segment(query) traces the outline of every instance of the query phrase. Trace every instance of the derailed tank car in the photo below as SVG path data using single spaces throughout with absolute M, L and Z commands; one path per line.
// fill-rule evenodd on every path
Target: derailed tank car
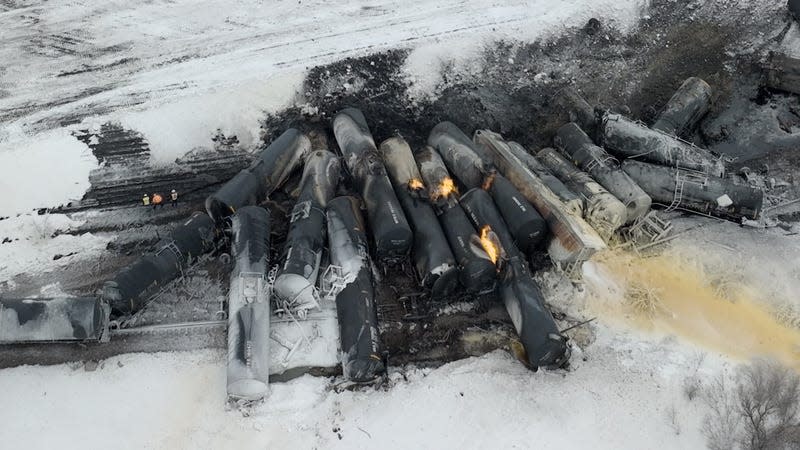
M 438 298 L 453 293 L 458 285 L 457 271 L 455 259 L 434 211 L 426 199 L 428 196 L 411 149 L 407 142 L 399 137 L 393 137 L 381 143 L 380 150 L 398 198 L 414 231 L 414 243 L 412 249 L 412 257 L 416 271 L 422 285 L 431 288 L 432 298 Z
M 303 175 L 300 184 L 300 193 L 290 216 L 290 226 L 283 252 L 280 259 L 281 263 L 274 284 L 274 293 L 283 300 L 302 305 L 315 305 L 314 291 L 323 250 L 325 246 L 325 209 L 329 200 L 334 196 L 341 173 L 340 159 L 327 150 L 318 150 L 311 153 L 306 159 Z
M 57 298 L 0 298 L 0 344 L 67 341 L 96 341 L 102 338 L 108 323 L 108 314 L 107 307 L 98 297 L 61 297 Z
M 368 222 L 375 245 L 375 253 L 378 258 L 395 258 L 407 255 L 412 245 L 413 234 L 388 177 L 386 170 L 362 112 L 354 108 L 346 108 L 337 114 L 332 124 L 335 136 L 343 155 L 344 160 L 366 205 Z
M 233 178 L 227 182 L 216 192 L 207 198 L 205 204 L 208 214 L 218 223 L 231 216 L 240 207 L 254 204 L 264 199 L 283 183 L 296 168 L 311 148 L 310 139 L 298 130 L 291 128 L 286 131 L 262 151 L 249 167 L 243 170 Z
M 727 179 L 710 176 L 701 172 L 668 167 L 631 160 L 625 160 L 622 166 L 623 170 L 651 195 L 654 201 L 671 209 L 679 208 L 725 218 L 737 220 L 744 218 L 757 219 L 761 212 L 764 194 L 760 189 L 744 185 L 738 185 Z
M 469 292 L 478 293 L 491 291 L 495 285 L 496 272 L 495 267 L 483 249 L 473 244 L 477 232 L 458 202 L 457 198 L 458 192 L 446 167 L 438 152 L 428 145 L 417 151 L 416 158 L 420 172 L 428 192 L 428 196 L 434 209 L 454 256 L 458 267 L 460 284 Z
M 269 371 L 270 313 L 270 301 L 265 277 L 269 264 L 270 214 L 264 208 L 253 206 L 246 206 L 239 209 L 232 219 L 231 229 L 233 234 L 232 249 L 234 267 L 231 273 L 228 309 L 227 393 L 230 399 L 238 401 L 256 401 L 268 394 Z
M 501 270 L 499 287 L 501 296 L 525 350 L 528 364 L 534 368 L 543 367 L 554 368 L 563 366 L 569 360 L 570 352 L 566 338 L 560 332 L 551 313 L 546 307 L 543 294 L 534 280 L 520 251 L 515 245 L 504 221 L 488 193 L 480 189 L 473 189 L 462 195 L 461 202 L 475 226 L 482 229 L 486 227 L 493 232 L 502 247 L 498 253 L 504 255 L 506 260 L 502 261 L 498 260 Z
M 153 254 L 143 256 L 135 263 L 119 272 L 114 279 L 106 281 L 102 289 L 102 297 L 111 307 L 113 315 L 124 315 L 136 312 L 143 307 L 146 296 L 179 276 L 184 268 L 201 255 L 213 249 L 217 235 L 214 221 L 206 213 L 196 212 L 190 218 L 172 230 L 168 239 L 163 239 L 156 245 L 157 251 Z
M 627 223 L 631 223 L 646 214 L 650 210 L 651 199 L 620 167 L 619 162 L 600 147 L 594 144 L 586 133 L 575 123 L 569 123 L 558 129 L 555 141 L 557 146 L 579 166 L 589 174 L 626 206 L 627 210 Z
M 472 140 L 453 123 L 445 121 L 438 124 L 431 131 L 427 142 L 429 146 L 433 147 L 440 155 L 450 173 L 454 175 L 467 189 L 479 187 L 489 169 L 486 165 L 487 161 L 482 151 L 473 144 Z
M 337 314 L 340 330 L 343 375 L 348 380 L 359 382 L 372 381 L 384 372 L 385 368 L 381 354 L 381 347 L 373 282 L 371 274 L 364 223 L 359 210 L 359 202 L 353 197 L 337 197 L 329 202 L 327 212 L 327 222 L 331 260 L 332 264 L 340 267 L 347 285 L 336 295 Z

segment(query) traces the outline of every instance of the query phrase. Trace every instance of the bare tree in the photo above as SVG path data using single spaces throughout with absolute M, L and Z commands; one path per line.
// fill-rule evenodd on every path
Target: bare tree
M 793 370 L 773 361 L 757 360 L 750 365 L 741 367 L 735 376 L 735 386 L 729 386 L 723 376 L 717 377 L 705 391 L 704 399 L 711 409 L 710 413 L 705 419 L 703 427 L 710 448 L 715 450 L 736 448 L 757 450 L 790 449 L 800 448 L 800 376 Z

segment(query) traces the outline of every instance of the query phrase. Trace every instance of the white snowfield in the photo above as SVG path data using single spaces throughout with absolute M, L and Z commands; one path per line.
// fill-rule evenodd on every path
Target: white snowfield
M 579 26 L 594 15 L 624 28 L 632 26 L 647 0 L 610 0 L 559 2 L 544 0 L 489 2 L 474 0 L 427 0 L 354 2 L 339 0 L 266 1 L 260 0 L 216 1 L 175 0 L 82 2 L 73 0 L 3 2 L 0 7 L 0 127 L 0 155 L 42 140 L 38 133 L 61 127 L 86 128 L 112 119 L 143 133 L 150 143 L 153 164 L 165 164 L 197 147 L 210 147 L 212 134 L 219 128 L 227 134 L 236 134 L 243 146 L 253 145 L 259 138 L 258 119 L 268 112 L 297 101 L 305 71 L 314 65 L 391 48 L 420 48 L 418 55 L 409 60 L 408 76 L 418 81 L 418 90 L 434 89 L 442 60 L 468 58 L 486 39 L 534 39 L 560 30 L 564 26 Z M 75 189 L 64 190 L 61 196 L 38 198 L 30 194 L 15 164 L 1 164 L 0 179 L 13 195 L 30 200 L 30 204 L 17 202 L 0 205 L 0 215 L 26 212 L 31 208 L 52 206 L 81 197 Z M 86 189 L 88 169 L 68 167 L 60 169 L 42 166 L 30 171 L 31 178 L 59 178 Z M 52 151 L 67 152 L 66 146 L 75 145 L 68 136 L 63 140 L 27 150 L 41 160 L 51 157 Z

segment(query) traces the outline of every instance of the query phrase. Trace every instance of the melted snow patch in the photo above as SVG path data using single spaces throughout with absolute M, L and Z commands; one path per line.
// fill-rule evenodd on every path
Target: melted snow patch
M 74 200 L 79 200 L 89 187 L 89 173 L 98 166 L 97 161 L 87 146 L 72 136 L 68 130 L 62 128 L 31 136 L 19 132 L 0 137 L 0 191 L 4 195 L 0 204 L 0 216 L 14 215 L 38 208 L 59 206 Z

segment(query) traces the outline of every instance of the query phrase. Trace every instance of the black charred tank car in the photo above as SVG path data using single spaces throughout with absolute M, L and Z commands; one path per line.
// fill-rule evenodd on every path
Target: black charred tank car
M 413 240 L 413 234 L 388 177 L 386 170 L 362 112 L 354 108 L 346 108 L 338 113 L 333 120 L 333 130 L 338 144 L 342 152 L 345 163 L 366 206 L 369 226 L 375 245 L 375 254 L 380 259 L 404 257 L 409 253 Z
M 500 294 L 526 353 L 527 363 L 534 368 L 542 367 L 555 368 L 563 366 L 569 360 L 570 352 L 566 338 L 560 332 L 552 315 L 545 305 L 544 297 L 539 287 L 535 282 L 524 258 L 514 243 L 507 226 L 488 193 L 481 189 L 473 189 L 464 194 L 461 199 L 461 203 L 476 226 L 482 230 L 481 241 L 484 246 L 501 246 L 488 252 L 494 253 L 501 272 L 499 286 Z M 497 239 L 491 239 L 484 230 L 493 232 Z
M 422 285 L 431 288 L 432 298 L 439 298 L 453 293 L 458 285 L 457 269 L 455 259 L 440 224 L 432 207 L 427 199 L 428 195 L 424 185 L 411 149 L 407 142 L 400 137 L 394 137 L 381 142 L 380 149 L 396 193 L 414 232 L 414 243 L 412 249 L 412 257 L 416 271 Z
M 103 287 L 101 296 L 111 307 L 113 315 L 118 316 L 134 313 L 143 307 L 146 296 L 180 275 L 182 270 L 203 254 L 214 248 L 217 232 L 214 221 L 204 212 L 195 212 L 191 217 L 172 230 L 169 237 L 161 240 L 156 246 L 156 252 L 142 257 L 135 263 L 119 272 L 115 278 L 106 282 Z
M 430 132 L 427 143 L 439 153 L 449 171 L 453 175 L 468 189 L 479 187 L 483 181 L 484 175 L 488 172 L 487 159 L 480 148 L 474 145 L 471 139 L 452 123 L 447 121 L 437 124 Z
M 359 208 L 359 202 L 353 197 L 346 197 L 333 198 L 328 204 L 327 219 L 331 263 L 339 267 L 347 285 L 336 295 L 337 313 L 340 331 L 343 376 L 348 380 L 358 382 L 372 381 L 384 372 L 385 368 L 381 354 L 381 348 L 374 289 L 370 266 L 365 228 Z
M 251 205 L 263 200 L 277 188 L 283 184 L 293 171 L 297 168 L 304 157 L 310 152 L 311 146 L 310 139 L 297 129 L 292 128 L 286 131 L 262 151 L 249 167 L 243 170 L 233 178 L 227 182 L 216 192 L 207 198 L 205 204 L 207 212 L 218 224 L 233 214 L 242 206 Z

